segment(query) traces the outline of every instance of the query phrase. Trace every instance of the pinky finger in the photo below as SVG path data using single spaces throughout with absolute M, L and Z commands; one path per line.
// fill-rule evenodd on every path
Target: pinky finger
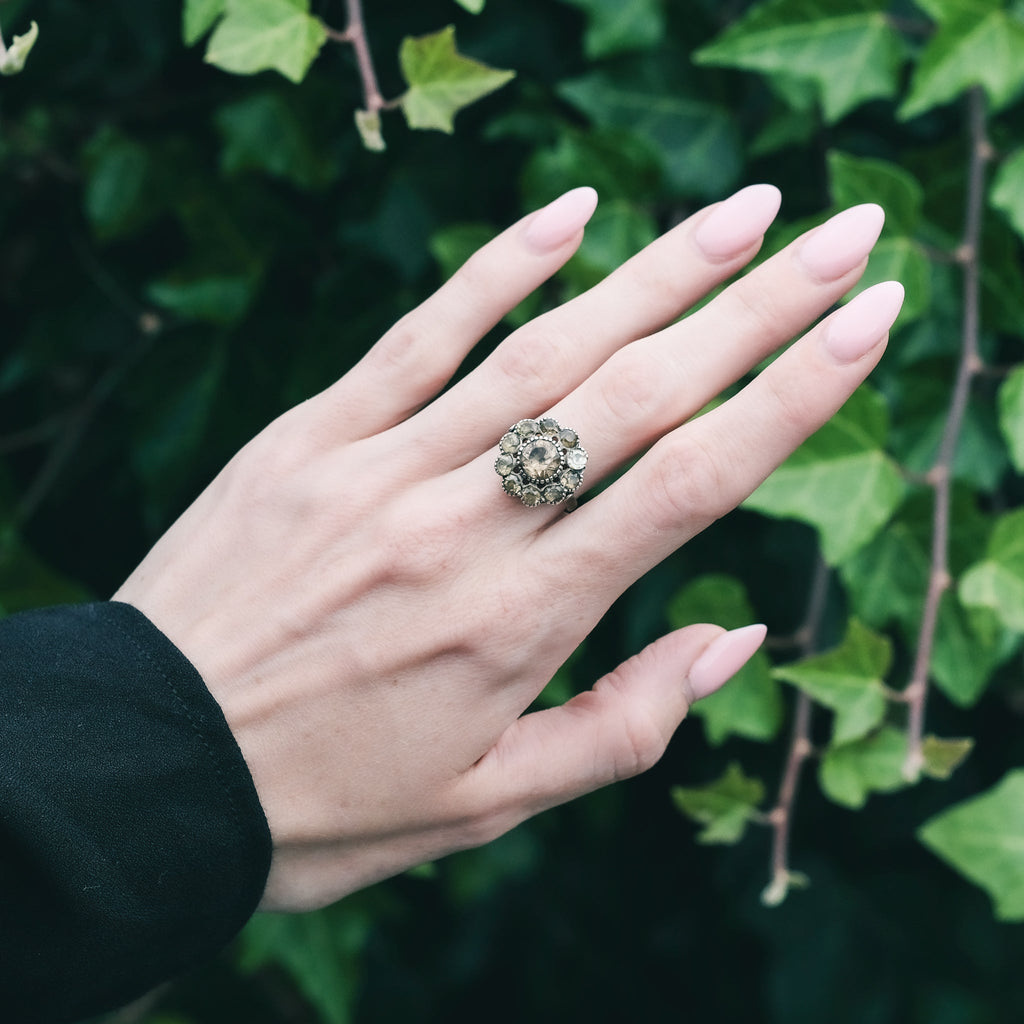
M 707 624 L 688 627 L 663 637 L 599 681 L 593 688 L 560 707 L 529 714 L 519 719 L 465 779 L 476 791 L 475 798 L 490 807 L 496 835 L 543 810 L 649 769 L 659 760 L 693 702 L 714 693 L 732 677 L 760 647 L 767 631 L 763 625 L 752 625 L 728 632 Z

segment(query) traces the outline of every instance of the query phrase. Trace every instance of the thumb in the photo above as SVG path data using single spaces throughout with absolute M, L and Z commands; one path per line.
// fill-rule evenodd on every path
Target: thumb
M 477 798 L 490 806 L 495 820 L 513 819 L 502 831 L 532 815 L 613 782 L 642 773 L 656 763 L 693 702 L 716 691 L 746 663 L 763 642 L 767 627 L 753 624 L 727 633 L 717 626 L 703 624 L 684 628 L 659 639 L 563 706 L 525 715 L 516 721 L 474 769 Z

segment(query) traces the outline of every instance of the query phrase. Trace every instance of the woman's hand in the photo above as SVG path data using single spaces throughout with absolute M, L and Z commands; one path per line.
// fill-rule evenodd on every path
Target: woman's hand
M 115 596 L 138 607 L 188 655 L 222 707 L 252 772 L 274 839 L 274 858 L 263 907 L 297 910 L 318 906 L 413 865 L 490 839 L 547 807 L 644 770 L 657 760 L 692 702 L 719 687 L 753 653 L 763 637 L 762 626 L 726 633 L 715 625 L 693 625 L 662 638 L 563 707 L 522 715 L 555 671 L 630 583 L 748 495 L 787 455 L 839 408 L 879 359 L 903 295 L 895 282 L 873 287 L 811 330 L 733 398 L 695 419 L 709 401 L 826 311 L 859 279 L 883 218 L 875 205 L 850 209 L 791 244 L 686 319 L 673 320 L 752 259 L 780 203 L 777 189 L 760 184 L 697 214 L 662 237 L 589 292 L 516 331 L 458 385 L 438 394 L 478 339 L 573 254 L 597 199 L 591 189 L 576 189 L 507 230 L 480 251 L 428 301 L 397 324 L 339 383 L 278 419 L 246 446 L 162 539 Z M 639 454 L 635 465 L 571 516 L 548 504 L 529 509 L 504 493 L 494 467 L 497 443 L 511 423 L 546 414 L 575 429 L 589 454 L 584 491 Z

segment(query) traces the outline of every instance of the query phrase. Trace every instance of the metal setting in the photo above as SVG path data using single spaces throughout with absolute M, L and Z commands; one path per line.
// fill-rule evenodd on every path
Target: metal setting
M 557 421 L 549 417 L 540 419 L 523 419 L 514 424 L 500 439 L 494 469 L 501 478 L 505 492 L 527 506 L 556 505 L 568 500 L 567 508 L 575 507 L 574 495 L 581 485 L 588 458 L 575 431 L 561 426 Z

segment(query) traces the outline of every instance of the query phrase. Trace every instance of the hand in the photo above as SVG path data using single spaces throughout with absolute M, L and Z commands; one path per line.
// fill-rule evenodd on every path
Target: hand
M 761 184 L 698 213 L 646 248 L 597 287 L 513 333 L 472 374 L 438 394 L 478 339 L 573 254 L 597 197 L 578 188 L 510 228 L 472 257 L 437 293 L 396 325 L 339 383 L 275 421 L 243 449 L 163 538 L 114 597 L 137 606 L 189 656 L 221 706 L 251 769 L 274 839 L 265 909 L 314 908 L 418 863 L 489 840 L 545 808 L 644 770 L 658 759 L 692 701 L 721 686 L 758 647 L 763 626 L 727 633 L 713 625 L 693 625 L 662 638 L 563 707 L 522 715 L 551 676 L 629 584 L 747 496 L 788 454 L 837 410 L 877 362 L 903 297 L 893 282 L 868 290 L 807 333 L 733 398 L 695 419 L 705 404 L 831 307 L 860 277 L 883 220 L 876 205 L 850 209 L 790 245 L 685 319 L 674 319 L 751 260 L 779 206 L 778 190 Z M 529 509 L 504 493 L 494 468 L 497 441 L 513 422 L 546 413 L 576 430 L 590 457 L 584 490 L 643 452 L 631 469 L 570 516 L 549 504 Z

